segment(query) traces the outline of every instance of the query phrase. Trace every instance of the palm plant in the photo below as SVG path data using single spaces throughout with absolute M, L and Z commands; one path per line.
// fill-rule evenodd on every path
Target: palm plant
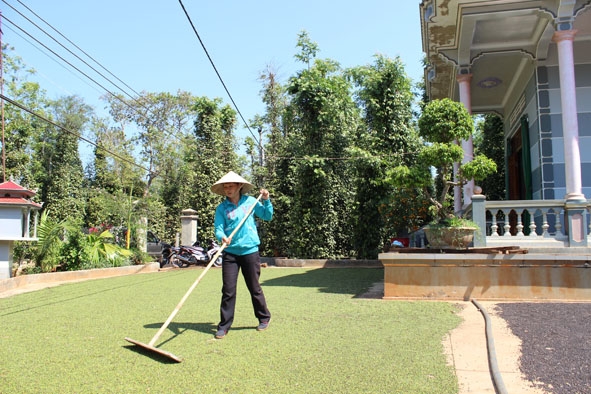
M 43 272 L 52 272 L 61 263 L 60 252 L 67 231 L 75 230 L 75 226 L 67 219 L 57 222 L 49 218 L 49 210 L 43 210 L 38 227 L 38 240 L 35 246 L 35 252 L 34 254 L 36 265 L 40 267 Z
M 35 246 L 34 256 L 36 264 L 44 272 L 52 272 L 61 264 L 67 265 L 66 269 L 95 268 L 109 265 L 114 266 L 118 258 L 126 259 L 133 255 L 131 251 L 123 248 L 110 241 L 115 237 L 107 229 L 100 234 L 81 234 L 81 230 L 70 220 L 55 221 L 50 218 L 48 209 L 42 213 L 38 230 L 38 240 Z M 75 253 L 71 252 L 74 247 L 78 251 Z M 75 241 L 82 238 L 81 242 Z
M 123 248 L 111 241 L 115 236 L 107 230 L 98 235 L 94 234 L 87 235 L 87 252 L 91 265 L 98 266 L 102 261 L 112 262 L 114 266 L 114 261 L 119 257 L 129 257 L 133 255 L 131 251 Z

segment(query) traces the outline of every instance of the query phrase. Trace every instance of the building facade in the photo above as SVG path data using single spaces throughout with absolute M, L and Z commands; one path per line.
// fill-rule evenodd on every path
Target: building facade
M 448 97 L 463 102 L 472 114 L 497 113 L 504 121 L 507 200 L 541 200 L 564 199 L 570 201 L 584 201 L 591 197 L 591 0 L 493 0 L 422 0 L 420 7 L 423 47 L 428 65 L 425 70 L 426 92 L 431 99 Z M 473 156 L 472 141 L 463 141 L 466 162 Z M 465 185 L 463 203 L 470 202 L 473 185 Z

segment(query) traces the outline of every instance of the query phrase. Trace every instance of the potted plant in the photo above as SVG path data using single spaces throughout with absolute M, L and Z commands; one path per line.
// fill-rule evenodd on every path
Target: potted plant
M 430 210 L 433 220 L 425 229 L 427 239 L 432 246 L 443 247 L 438 243 L 447 229 L 451 229 L 451 247 L 466 248 L 469 243 L 459 229 L 468 228 L 467 232 L 473 235 L 477 227 L 475 223 L 462 217 L 460 212 L 454 212 L 450 192 L 456 186 L 462 186 L 470 180 L 480 181 L 496 171 L 496 163 L 484 155 L 480 154 L 475 156 L 472 161 L 460 165 L 454 180 L 454 164 L 462 161 L 464 152 L 459 143 L 470 138 L 474 130 L 473 120 L 462 103 L 445 98 L 431 101 L 425 106 L 418 123 L 420 136 L 423 140 L 424 145 L 413 166 L 400 165 L 394 168 L 387 173 L 388 181 L 400 188 L 422 188 L 430 204 Z M 434 182 L 441 189 L 436 196 Z

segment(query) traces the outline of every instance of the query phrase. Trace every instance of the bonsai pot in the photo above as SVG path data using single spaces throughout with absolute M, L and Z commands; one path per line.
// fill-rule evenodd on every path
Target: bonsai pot
M 452 227 L 428 225 L 424 227 L 425 235 L 431 248 L 450 249 L 464 249 L 470 246 L 472 242 L 476 228 L 472 227 Z

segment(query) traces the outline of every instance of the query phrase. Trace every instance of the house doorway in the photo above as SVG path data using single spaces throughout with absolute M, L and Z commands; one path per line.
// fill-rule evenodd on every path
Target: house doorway
M 526 191 L 524 175 L 523 156 L 522 148 L 523 149 L 521 129 L 518 129 L 514 136 L 510 139 L 509 144 L 508 170 L 509 188 L 509 200 L 522 200 L 526 199 Z
M 531 167 L 529 159 L 529 142 L 527 126 L 523 119 L 521 125 L 508 142 L 509 153 L 508 160 L 508 196 L 510 200 L 527 200 L 531 199 L 531 184 Z M 524 212 L 522 218 L 523 231 L 525 235 L 529 235 L 530 231 L 529 225 L 530 221 L 530 212 Z M 517 215 L 515 211 L 511 211 L 509 218 L 509 222 L 511 226 L 511 234 L 516 236 Z

